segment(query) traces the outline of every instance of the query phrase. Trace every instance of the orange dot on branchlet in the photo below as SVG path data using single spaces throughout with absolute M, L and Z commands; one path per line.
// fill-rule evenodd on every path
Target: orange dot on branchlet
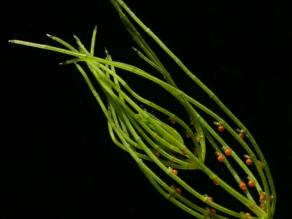
M 254 163 L 253 162 L 251 158 L 247 158 L 245 162 L 246 164 L 246 165 L 250 166 Z
M 216 209 L 215 208 L 211 208 L 210 211 L 210 215 L 211 217 L 215 217 L 216 213 Z
M 241 181 L 239 184 L 239 188 L 243 191 L 246 191 L 247 190 L 247 186 L 246 186 L 245 182 Z
M 173 168 L 172 167 L 171 172 L 172 174 L 177 176 L 178 174 L 178 170 Z
M 250 213 L 245 213 L 244 215 L 244 219 L 252 219 L 252 217 Z
M 241 129 L 236 129 L 239 134 L 239 137 L 243 140 L 245 138 L 245 134 L 243 130 Z
M 226 156 L 231 156 L 232 151 L 231 150 L 229 147 L 227 147 L 224 152 Z
M 213 198 L 210 196 L 207 197 L 207 202 L 211 203 L 212 201 L 213 203 Z
M 266 200 L 266 196 L 265 192 L 261 192 L 259 197 L 259 201 L 260 203 L 264 203 Z
M 252 188 L 255 186 L 255 183 L 253 179 L 250 179 L 248 182 L 248 186 Z
M 217 130 L 220 132 L 224 132 L 225 130 L 224 126 L 221 124 L 220 123 L 217 127 Z
M 224 158 L 223 154 L 219 153 L 217 156 L 217 160 L 222 163 L 223 161 L 224 163 Z
M 176 187 L 175 190 L 176 193 L 180 195 L 181 195 L 182 191 L 182 190 L 180 187 Z
M 240 132 L 239 135 L 239 136 L 242 140 L 246 137 L 245 136 L 244 132 Z

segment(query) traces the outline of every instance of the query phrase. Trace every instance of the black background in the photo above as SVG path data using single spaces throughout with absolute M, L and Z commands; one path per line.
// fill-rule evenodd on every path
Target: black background
M 14 38 L 38 42 L 51 43 L 45 36 L 45 32 L 57 35 L 73 43 L 72 34 L 77 34 L 88 46 L 93 25 L 98 25 L 98 39 L 97 54 L 102 55 L 103 48 L 107 47 L 115 59 L 139 65 L 141 63 L 130 50 L 133 43 L 121 24 L 118 17 L 108 0 L 74 1 L 29 1 L 13 2 L 1 6 L 1 66 L 2 112 L 1 174 L 1 188 L 0 199 L 5 202 L 1 204 L 0 218 L 110 218 L 114 217 L 127 218 L 192 218 L 162 198 L 152 187 L 128 155 L 112 144 L 107 131 L 106 122 L 99 108 L 79 74 L 70 66 L 58 66 L 59 61 L 64 61 L 67 57 L 49 52 L 8 44 L 8 39 Z M 292 145 L 291 134 L 292 115 L 291 72 L 291 7 L 280 1 L 237 1 L 233 3 L 225 1 L 167 1 L 147 0 L 133 1 L 127 0 L 128 4 L 136 13 L 184 62 L 194 72 L 214 91 L 249 128 L 259 143 L 269 163 L 274 177 L 279 199 L 275 219 L 289 218 L 290 213 Z M 186 78 L 185 87 L 191 92 L 190 84 Z M 144 92 L 155 93 L 145 88 Z

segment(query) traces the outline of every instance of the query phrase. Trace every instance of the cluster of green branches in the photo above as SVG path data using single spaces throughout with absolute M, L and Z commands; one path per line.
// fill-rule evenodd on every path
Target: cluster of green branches
M 89 50 L 82 44 L 78 37 L 74 36 L 78 49 L 59 38 L 51 35 L 46 35 L 61 45 L 61 47 L 47 45 L 18 40 L 10 40 L 10 42 L 69 55 L 75 57 L 62 64 L 74 64 L 83 77 L 101 108 L 107 120 L 109 133 L 114 143 L 129 154 L 136 162 L 145 175 L 157 190 L 170 201 L 193 216 L 199 218 L 258 218 L 265 219 L 272 218 L 275 210 L 276 196 L 273 182 L 268 165 L 259 147 L 249 131 L 225 105 L 220 101 L 218 97 L 197 78 L 168 48 L 128 7 L 122 0 L 112 0 L 113 5 L 117 11 L 124 25 L 136 43 L 139 49 L 134 49 L 138 56 L 160 73 L 162 77 L 155 76 L 135 66 L 112 60 L 110 54 L 105 50 L 105 59 L 94 55 L 96 36 L 96 27 L 92 35 L 91 46 Z M 188 95 L 177 86 L 170 73 L 143 38 L 137 27 L 150 36 L 160 47 L 194 83 L 204 91 L 222 110 L 225 114 L 220 116 L 194 98 Z M 189 120 L 185 121 L 167 109 L 141 96 L 133 90 L 121 76 L 125 72 L 136 75 L 150 81 L 168 92 L 174 100 L 184 108 Z M 226 192 L 232 196 L 250 211 L 237 211 L 225 206 L 214 200 L 209 196 L 200 192 L 186 181 L 178 171 L 190 174 L 200 170 Z M 218 161 L 224 163 L 238 187 L 232 186 L 207 165 L 206 158 L 206 145 L 212 149 Z M 163 115 L 169 118 L 179 126 L 189 139 L 192 145 L 187 146 L 180 132 L 157 115 Z M 230 144 L 219 134 L 223 131 L 235 140 L 236 146 Z M 236 151 L 245 152 L 245 161 Z M 210 118 L 216 122 L 211 124 L 206 117 Z M 152 110 L 146 110 L 140 105 L 142 104 Z M 223 116 L 233 122 L 229 124 Z M 247 177 L 249 181 L 247 186 L 245 182 Z M 249 188 L 256 191 L 250 193 Z M 101 91 L 96 90 L 97 85 Z M 255 167 L 253 172 L 251 166 Z

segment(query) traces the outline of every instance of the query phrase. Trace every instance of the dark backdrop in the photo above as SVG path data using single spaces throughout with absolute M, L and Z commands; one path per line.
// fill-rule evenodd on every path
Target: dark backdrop
M 51 42 L 44 33 L 54 34 L 72 42 L 72 33 L 78 34 L 88 46 L 92 27 L 98 25 L 98 37 L 97 54 L 103 56 L 103 48 L 107 47 L 115 59 L 139 65 L 141 63 L 131 51 L 132 41 L 123 28 L 114 10 L 108 0 L 72 1 L 40 1 L 29 0 L 9 3 L 1 5 L 1 32 L 0 36 L 1 50 L 1 82 L 2 107 L 1 170 L 1 182 L 0 199 L 5 202 L 1 203 L 0 218 L 101 218 L 192 218 L 168 202 L 155 191 L 128 155 L 112 144 L 107 131 L 106 122 L 99 108 L 79 74 L 70 66 L 58 66 L 59 61 L 64 61 L 67 57 L 49 52 L 8 44 L 8 39 L 14 38 L 47 43 Z M 231 3 L 224 1 L 169 1 L 145 0 L 135 1 L 125 0 L 143 21 L 157 33 L 167 44 L 231 109 L 247 125 L 258 141 L 270 165 L 275 181 L 279 199 L 275 218 L 279 219 L 288 218 L 290 214 L 292 143 L 291 138 L 292 110 L 290 50 L 291 42 L 291 8 L 280 1 L 267 2 L 255 1 L 238 1 Z M 181 84 L 191 93 L 192 89 L 187 78 L 183 79 L 177 76 Z M 140 92 L 155 94 L 155 91 L 145 89 Z

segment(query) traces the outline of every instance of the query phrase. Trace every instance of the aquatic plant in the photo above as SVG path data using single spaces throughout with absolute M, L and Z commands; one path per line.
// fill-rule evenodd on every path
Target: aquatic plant
M 86 48 L 77 36 L 74 36 L 78 47 L 74 47 L 60 38 L 47 34 L 49 38 L 60 44 L 60 47 L 18 40 L 9 40 L 13 43 L 56 52 L 74 57 L 61 64 L 73 64 L 83 77 L 107 120 L 108 130 L 111 138 L 114 143 L 129 154 L 155 188 L 168 200 L 185 211 L 197 218 L 237 218 L 248 219 L 252 218 L 269 219 L 273 218 L 276 201 L 276 193 L 268 165 L 257 143 L 250 132 L 207 86 L 198 79 L 180 60 L 132 11 L 122 0 L 111 0 L 125 27 L 136 43 L 138 48 L 133 48 L 138 56 L 152 67 L 161 77 L 135 66 L 113 60 L 109 52 L 105 51 L 105 58 L 95 56 L 96 27 L 93 32 L 90 49 Z M 221 110 L 221 115 L 189 95 L 177 86 L 170 72 L 144 38 L 137 28 L 139 28 L 155 42 L 165 53 L 197 86 L 209 96 L 209 101 L 217 104 Z M 181 106 L 189 119 L 183 119 L 169 109 L 141 96 L 131 88 L 121 75 L 128 73 L 150 81 L 168 93 L 171 101 Z M 196 189 L 196 183 L 190 180 L 192 175 L 201 171 L 216 187 L 221 188 L 222 194 L 230 196 L 230 202 L 228 206 L 220 202 L 220 197 L 213 197 Z M 241 210 L 233 209 L 232 205 L 235 201 L 239 203 Z M 225 167 L 229 174 L 222 174 L 217 170 Z M 208 159 L 215 161 L 219 164 L 213 167 Z

